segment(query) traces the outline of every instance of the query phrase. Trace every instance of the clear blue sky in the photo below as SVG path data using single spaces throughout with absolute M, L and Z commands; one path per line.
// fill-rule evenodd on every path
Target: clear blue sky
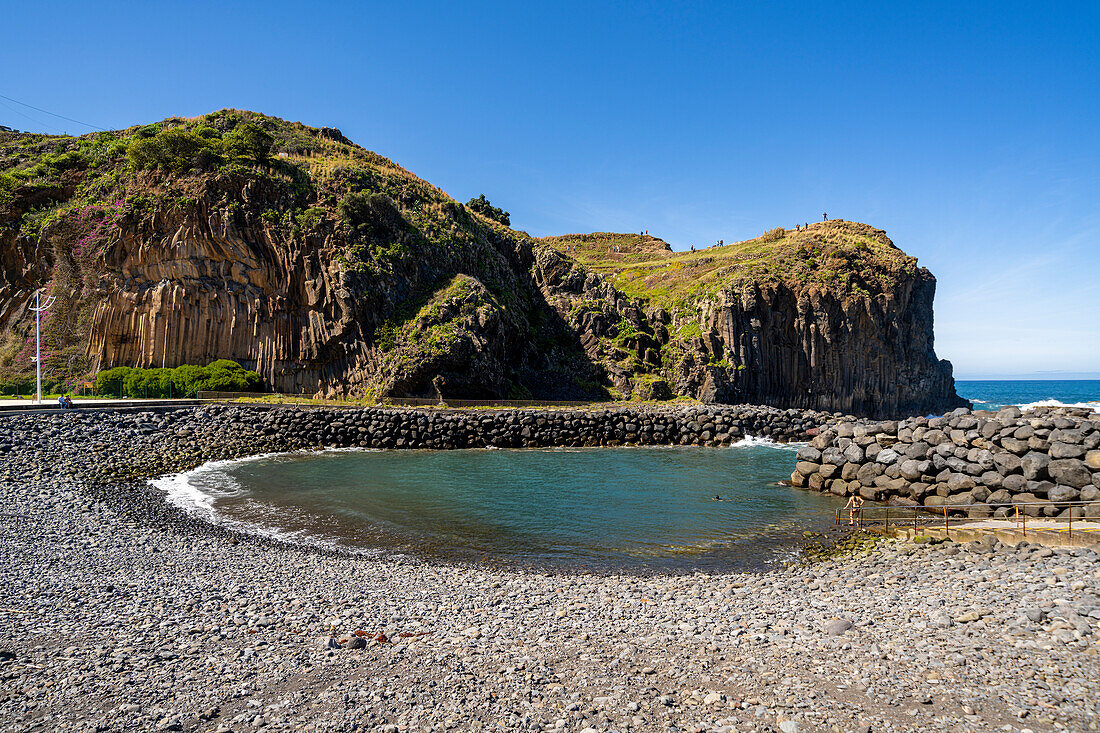
M 877 225 L 938 277 L 936 349 L 964 377 L 1057 370 L 1100 371 L 1100 2 L 860 3 L 745 2 L 741 3 L 284 3 L 5 3 L 0 94 L 107 129 L 234 106 L 340 129 L 354 141 L 384 154 L 463 201 L 482 192 L 511 213 L 513 226 L 537 235 L 598 230 L 650 230 L 678 248 L 752 237 L 767 229 L 831 216 Z M 0 122 L 22 129 L 84 133 L 87 128 L 0 99 Z

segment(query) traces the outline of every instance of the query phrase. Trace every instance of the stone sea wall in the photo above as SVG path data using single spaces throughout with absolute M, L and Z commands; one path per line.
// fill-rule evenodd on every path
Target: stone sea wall
M 778 442 L 806 441 L 821 428 L 853 417 L 836 414 L 761 406 L 707 406 L 691 405 L 594 409 L 437 410 L 384 407 L 344 408 L 217 404 L 199 407 L 130 411 L 80 409 L 0 417 L 0 481 L 11 475 L 15 456 L 41 452 L 44 446 L 62 445 L 62 455 L 50 470 L 72 468 L 93 483 L 105 486 L 188 470 L 208 461 L 239 458 L 264 453 L 330 447 L 353 447 L 391 449 L 430 449 L 653 445 L 728 445 L 748 436 L 768 437 Z
M 629 407 L 588 410 L 537 409 L 444 411 L 379 407 L 331 410 L 286 408 L 253 411 L 229 408 L 237 428 L 250 428 L 276 438 L 287 448 L 329 445 L 350 447 L 451 449 L 455 448 L 650 445 L 727 445 L 748 436 L 766 437 L 781 442 L 808 439 L 813 432 L 840 419 L 840 415 L 803 410 L 770 408 L 765 406 L 713 406 L 662 408 Z
M 866 499 L 895 505 L 937 508 L 949 505 L 966 507 L 948 511 L 974 518 L 1014 516 L 1017 503 L 1028 516 L 1100 517 L 1100 503 L 1087 507 L 1071 507 L 1067 502 L 1100 500 L 1100 414 L 1073 408 L 1042 408 L 1024 413 L 1013 407 L 994 412 L 960 409 L 942 417 L 879 422 L 842 421 L 824 429 L 798 452 L 798 462 L 791 478 L 794 485 L 842 496 L 858 494 Z

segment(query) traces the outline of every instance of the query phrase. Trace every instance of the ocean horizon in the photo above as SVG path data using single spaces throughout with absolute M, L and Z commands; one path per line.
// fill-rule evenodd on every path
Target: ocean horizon
M 997 379 L 971 380 L 955 379 L 956 391 L 963 398 L 972 401 L 974 409 L 995 410 L 1014 405 L 1023 408 L 1045 405 L 1060 406 L 1091 407 L 1100 411 L 1100 379 L 1035 379 L 1019 380 Z

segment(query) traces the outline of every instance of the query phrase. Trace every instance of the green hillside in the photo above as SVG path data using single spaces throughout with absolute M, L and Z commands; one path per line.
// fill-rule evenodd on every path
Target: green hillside
M 723 290 L 735 291 L 750 283 L 783 283 L 797 287 L 818 286 L 839 295 L 871 295 L 888 291 L 902 274 L 911 276 L 917 269 L 916 259 L 905 254 L 886 237 L 885 232 L 864 224 L 837 220 L 812 224 L 799 230 L 776 228 L 756 238 L 732 244 L 684 252 L 663 251 L 652 244 L 663 240 L 631 234 L 570 235 L 542 240 L 596 272 L 604 273 L 621 292 L 667 309 L 684 306 L 701 298 L 709 298 Z

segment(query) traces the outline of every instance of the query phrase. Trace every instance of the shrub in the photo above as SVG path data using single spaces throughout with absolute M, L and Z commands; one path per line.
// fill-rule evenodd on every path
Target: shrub
M 34 392 L 36 388 L 36 381 L 34 377 L 30 376 L 18 376 L 0 379 L 0 394 L 9 395 L 28 395 Z
M 354 192 L 346 195 L 340 200 L 337 209 L 339 217 L 350 225 L 354 233 L 365 235 L 370 234 L 380 238 L 387 238 L 402 226 L 403 219 L 396 203 L 387 195 L 374 192 Z
M 206 368 L 195 365 L 182 365 L 172 369 L 172 384 L 174 394 L 182 396 L 188 396 L 197 390 L 197 386 L 206 378 Z
M 265 386 L 263 378 L 255 371 L 246 370 L 236 362 L 228 360 L 218 360 L 206 366 L 184 365 L 173 368 L 155 368 L 149 369 L 118 367 L 99 372 L 95 381 L 96 394 L 104 395 L 159 398 L 192 396 L 199 391 L 263 392 Z
M 172 395 L 171 369 L 156 368 L 154 369 L 132 369 L 123 381 L 123 392 L 127 395 L 133 397 L 167 397 Z
M 79 168 L 86 168 L 88 162 L 84 156 L 78 151 L 69 151 L 60 154 L 43 156 L 42 161 L 44 164 L 55 171 L 61 171 Z
M 193 132 L 178 128 L 173 128 L 133 142 L 127 150 L 127 154 L 134 167 L 140 169 L 160 167 L 176 172 L 188 171 L 195 167 L 196 157 L 207 146 L 207 141 Z
M 786 236 L 786 230 L 782 227 L 777 227 L 765 232 L 761 237 L 762 242 L 773 242 L 782 239 Z
M 146 128 L 142 128 L 127 149 L 127 155 L 133 166 L 138 169 L 161 168 L 180 173 L 192 170 L 210 170 L 232 160 L 240 160 L 262 164 L 268 161 L 273 141 L 273 137 L 260 127 L 252 123 L 243 123 L 223 137 L 217 129 L 207 126 L 201 126 L 193 130 L 177 127 L 145 135 Z
M 483 193 L 478 198 L 472 199 L 466 204 L 470 209 L 505 226 L 510 226 L 510 214 L 500 208 L 493 206 L 487 199 Z
M 95 388 L 96 394 L 100 394 L 121 395 L 125 378 L 133 371 L 130 367 L 116 367 L 97 373 L 95 380 Z
M 262 391 L 264 385 L 262 377 L 254 371 L 246 371 L 238 363 L 228 360 L 217 360 L 206 367 L 206 376 L 198 385 L 199 390 L 208 391 L 253 392 Z
M 238 125 L 223 138 L 227 152 L 234 156 L 247 159 L 259 163 L 266 163 L 270 157 L 270 153 L 274 140 L 272 136 L 260 126 L 254 123 L 247 122 Z
M 302 211 L 296 215 L 295 219 L 298 226 L 304 231 L 310 231 L 317 227 L 325 219 L 325 210 L 318 207 L 312 207 Z

